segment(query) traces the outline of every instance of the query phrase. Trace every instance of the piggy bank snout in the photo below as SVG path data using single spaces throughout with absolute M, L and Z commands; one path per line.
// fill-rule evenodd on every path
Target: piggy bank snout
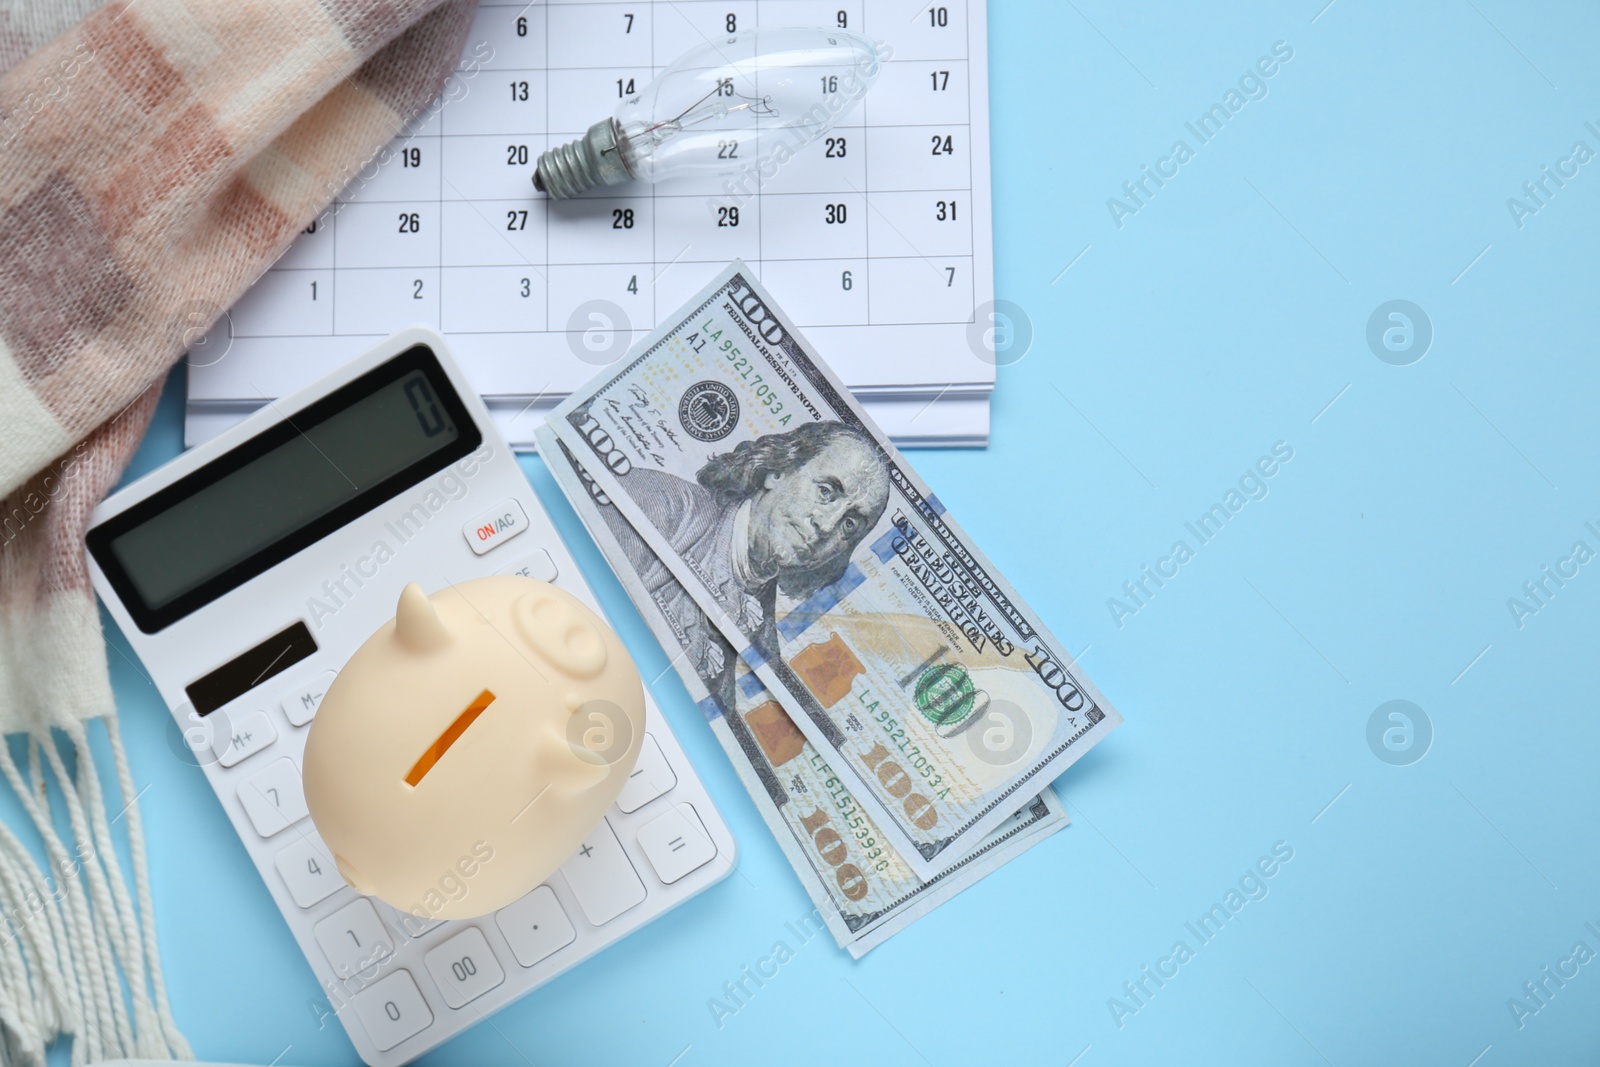
M 520 636 L 548 663 L 573 679 L 592 679 L 606 668 L 608 657 L 605 639 L 593 623 L 577 610 L 573 603 L 557 594 L 556 588 L 546 585 L 523 595 L 514 605 L 514 615 Z

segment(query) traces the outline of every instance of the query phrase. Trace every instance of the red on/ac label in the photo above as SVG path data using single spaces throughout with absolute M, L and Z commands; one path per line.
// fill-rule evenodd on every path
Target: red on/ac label
M 515 528 L 515 518 L 512 514 L 508 513 L 496 519 L 491 523 L 480 526 L 476 532 L 480 541 L 488 540 L 507 530 Z
M 524 508 L 514 499 L 503 501 L 493 509 L 481 514 L 461 527 L 462 534 L 476 554 L 481 555 L 492 550 L 500 544 L 518 535 L 529 527 Z

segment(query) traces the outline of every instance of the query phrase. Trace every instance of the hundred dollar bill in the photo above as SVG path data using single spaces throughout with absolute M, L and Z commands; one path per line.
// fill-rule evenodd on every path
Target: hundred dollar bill
M 662 572 L 658 559 L 546 426 L 535 434 L 546 465 L 633 600 L 735 767 L 737 774 L 838 944 L 856 958 L 1067 824 L 1065 809 L 1049 786 L 1028 801 L 979 846 L 927 881 L 918 877 L 885 840 L 827 764 L 750 671 L 734 659 L 732 649 L 669 576 L 651 593 L 639 571 Z M 736 707 L 725 707 L 698 672 L 708 668 L 714 685 L 721 662 L 734 662 Z
M 667 576 L 710 618 L 915 874 L 927 879 L 982 842 L 1034 794 L 1122 721 L 1059 642 L 992 566 L 740 262 L 733 263 L 668 323 L 556 408 L 548 423 L 653 552 L 659 573 L 640 572 L 652 593 Z M 736 686 L 734 662 L 718 669 L 712 690 L 729 706 Z

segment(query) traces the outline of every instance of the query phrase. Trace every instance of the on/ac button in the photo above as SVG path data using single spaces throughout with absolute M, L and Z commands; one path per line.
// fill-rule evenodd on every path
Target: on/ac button
M 463 526 L 463 534 L 475 554 L 482 555 L 527 529 L 529 524 L 522 506 L 515 499 L 509 498 Z

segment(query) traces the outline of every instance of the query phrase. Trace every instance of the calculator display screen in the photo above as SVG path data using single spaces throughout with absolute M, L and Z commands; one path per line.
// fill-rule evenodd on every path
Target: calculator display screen
M 151 633 L 262 572 L 477 447 L 482 438 L 430 351 L 419 345 L 296 413 L 91 531 L 89 547 L 141 627 Z

